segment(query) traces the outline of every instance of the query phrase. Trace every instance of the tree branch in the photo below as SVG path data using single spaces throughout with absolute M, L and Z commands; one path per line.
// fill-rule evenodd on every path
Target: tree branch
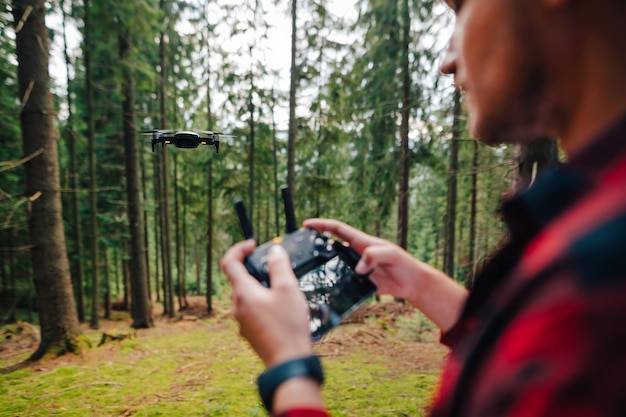
M 16 161 L 10 161 L 0 162 L 0 172 L 6 171 L 14 168 L 23 164 L 40 155 L 44 152 L 43 148 L 40 149 L 21 159 Z
M 20 114 L 28 101 L 31 93 L 34 87 L 35 81 L 31 80 L 28 85 L 24 93 L 19 109 Z
M 15 33 L 17 34 L 22 28 L 28 17 L 33 9 L 33 7 L 29 5 L 24 12 L 24 13 L 15 28 Z

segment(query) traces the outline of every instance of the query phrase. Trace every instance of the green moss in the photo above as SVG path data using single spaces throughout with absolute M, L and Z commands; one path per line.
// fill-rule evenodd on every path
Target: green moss
M 0 375 L 0 416 L 114 416 L 126 415 L 143 416 L 266 416 L 258 397 L 254 380 L 263 366 L 244 340 L 239 339 L 237 325 L 231 320 L 208 320 L 200 322 L 160 325 L 152 329 L 139 331 L 134 339 L 113 342 L 85 351 L 81 357 L 72 355 L 52 361 L 42 361 L 28 368 Z M 374 355 L 367 351 L 367 346 L 357 346 L 348 353 L 323 357 L 328 380 L 323 389 L 323 395 L 333 416 L 421 416 L 423 407 L 427 405 L 437 379 L 435 371 L 421 373 L 383 354 Z M 102 332 L 94 332 L 83 335 L 92 344 L 97 344 Z M 389 338 L 397 336 L 387 332 Z

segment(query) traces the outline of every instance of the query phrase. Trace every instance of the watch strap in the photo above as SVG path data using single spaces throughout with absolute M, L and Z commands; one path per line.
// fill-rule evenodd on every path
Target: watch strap
M 257 383 L 260 396 L 264 406 L 268 412 L 272 413 L 274 395 L 276 390 L 281 384 L 289 379 L 296 377 L 308 377 L 313 379 L 321 385 L 324 381 L 323 371 L 320 359 L 316 354 L 305 357 L 291 360 L 281 363 L 266 370 L 257 379 Z

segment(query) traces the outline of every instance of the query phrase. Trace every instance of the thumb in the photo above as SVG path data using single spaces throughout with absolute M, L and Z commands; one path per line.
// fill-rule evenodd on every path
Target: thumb
M 267 261 L 270 278 L 271 287 L 275 288 L 281 286 L 297 286 L 297 280 L 293 272 L 290 259 L 287 252 L 284 247 L 278 244 L 275 244 L 269 249 Z

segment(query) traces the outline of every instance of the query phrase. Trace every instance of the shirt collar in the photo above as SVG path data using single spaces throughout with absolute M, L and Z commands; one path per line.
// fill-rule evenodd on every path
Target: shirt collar
M 566 165 L 571 170 L 590 177 L 596 178 L 603 172 L 611 166 L 626 152 L 626 114 L 607 129 L 598 135 L 595 140 L 590 141 L 588 145 L 571 157 Z

